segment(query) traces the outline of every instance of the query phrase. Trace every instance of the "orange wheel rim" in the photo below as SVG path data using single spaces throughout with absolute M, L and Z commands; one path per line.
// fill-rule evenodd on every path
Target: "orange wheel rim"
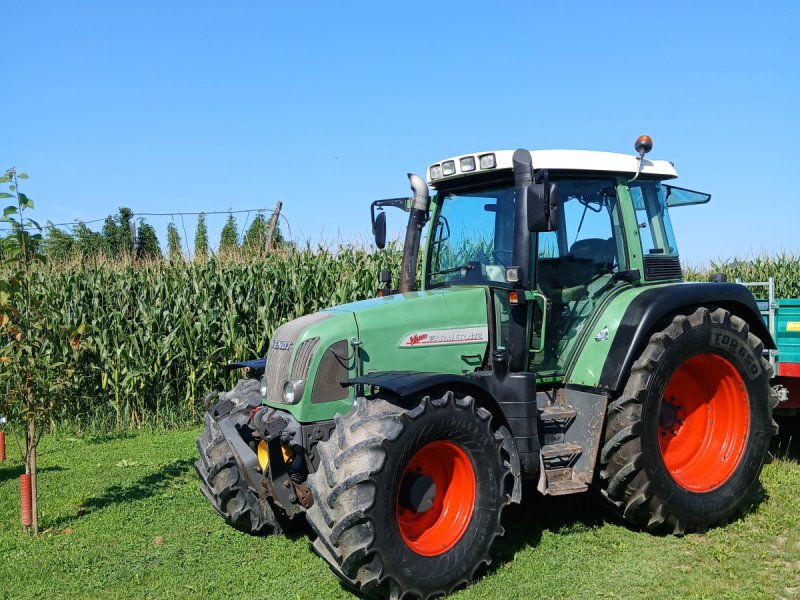
M 729 361 L 717 354 L 699 354 L 684 362 L 673 374 L 666 387 L 659 411 L 659 444 L 664 463 L 672 478 L 684 489 L 695 492 L 708 492 L 724 484 L 740 464 L 748 439 L 750 417 L 749 396 L 741 375 Z
M 435 556 L 446 552 L 457 544 L 462 537 L 472 517 L 476 493 L 476 480 L 472 464 L 464 449 L 449 441 L 435 441 L 423 446 L 412 458 L 403 472 L 396 500 L 396 516 L 402 538 L 413 551 L 423 556 Z

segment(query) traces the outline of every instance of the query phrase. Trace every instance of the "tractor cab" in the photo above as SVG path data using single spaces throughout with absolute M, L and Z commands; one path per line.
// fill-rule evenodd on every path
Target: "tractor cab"
M 512 362 L 521 370 L 535 371 L 539 382 L 563 381 L 591 315 L 611 296 L 628 287 L 682 280 L 681 267 L 668 209 L 672 206 L 707 202 L 711 196 L 666 184 L 678 174 L 668 161 L 650 161 L 643 157 L 653 143 L 644 135 L 637 142 L 638 155 L 572 150 L 502 151 L 462 155 L 434 163 L 427 168 L 427 180 L 434 193 L 423 219 L 430 222 L 422 260 L 421 288 L 425 290 L 463 286 L 486 286 L 493 309 L 494 346 L 512 350 Z M 373 222 L 376 208 L 391 205 L 410 209 L 411 200 L 395 199 L 373 203 Z M 407 246 L 405 261 L 416 260 L 416 248 Z M 525 313 L 514 317 L 515 305 L 525 305 Z M 521 321 L 525 322 L 525 333 L 514 331 Z

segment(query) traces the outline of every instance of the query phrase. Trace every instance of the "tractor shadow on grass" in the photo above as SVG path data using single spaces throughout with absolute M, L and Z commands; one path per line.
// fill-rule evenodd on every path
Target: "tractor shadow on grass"
M 66 515 L 58 518 L 45 525 L 51 528 L 57 528 L 84 516 L 116 504 L 122 504 L 134 502 L 149 498 L 171 487 L 177 479 L 181 478 L 192 469 L 194 461 L 190 459 L 175 460 L 156 472 L 146 475 L 130 485 L 112 485 L 98 496 L 88 498 L 82 502 L 77 512 L 73 515 Z
M 19 478 L 19 476 L 25 473 L 24 465 L 19 465 L 0 469 L 0 485 L 6 481 Z M 40 467 L 36 470 L 38 474 L 62 471 L 67 470 L 63 467 L 56 465 L 57 466 Z
M 534 547 L 538 546 L 544 532 L 566 533 L 596 528 L 611 520 L 610 516 L 600 505 L 598 499 L 592 497 L 591 492 L 561 496 L 542 496 L 536 489 L 535 485 L 526 483 L 523 492 L 523 502 L 519 505 L 510 504 L 504 511 L 503 522 L 505 533 L 496 543 L 492 552 L 493 562 L 487 573 L 492 573 L 513 560 L 517 552 L 526 547 Z
M 771 451 L 774 456 L 779 459 L 800 462 L 800 417 L 794 416 L 792 417 L 777 417 L 776 420 L 779 426 L 779 433 L 772 441 Z
M 492 574 L 514 560 L 516 553 L 527 547 L 535 548 L 539 545 L 544 532 L 558 533 L 563 535 L 595 529 L 606 524 L 614 524 L 644 535 L 659 537 L 670 537 L 674 535 L 665 529 L 651 530 L 638 527 L 614 515 L 604 507 L 602 499 L 596 491 L 560 496 L 541 496 L 532 483 L 525 483 L 522 505 L 511 504 L 505 509 L 502 522 L 506 532 L 496 543 L 492 551 L 493 562 L 484 574 Z M 731 518 L 730 523 L 744 518 L 769 499 L 769 495 L 763 486 L 758 485 L 741 514 Z M 799 451 L 797 442 L 793 451 Z M 796 438 L 800 438 L 800 427 Z

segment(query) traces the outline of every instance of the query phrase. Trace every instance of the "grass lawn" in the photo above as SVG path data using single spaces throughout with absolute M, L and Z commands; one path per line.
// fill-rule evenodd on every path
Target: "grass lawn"
M 41 444 L 40 510 L 43 533 L 38 540 L 20 534 L 17 479 L 21 471 L 12 440 L 8 440 L 9 461 L 0 465 L 0 598 L 315 598 L 352 598 L 310 549 L 309 536 L 253 538 L 227 527 L 201 497 L 193 467 L 196 430 L 93 437 L 46 437 Z M 795 439 L 780 439 L 779 459 L 766 467 L 762 479 L 765 491 L 756 498 L 753 510 L 724 529 L 677 538 L 634 531 L 607 519 L 590 495 L 543 499 L 530 492 L 523 505 L 507 510 L 505 522 L 508 533 L 496 547 L 493 568 L 472 587 L 452 596 L 459 600 L 475 598 L 789 598 L 800 596 L 800 469 Z

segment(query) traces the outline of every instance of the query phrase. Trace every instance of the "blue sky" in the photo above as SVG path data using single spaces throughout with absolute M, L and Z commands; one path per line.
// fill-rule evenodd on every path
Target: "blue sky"
M 369 239 L 369 200 L 407 194 L 406 171 L 423 173 L 427 164 L 447 156 L 490 149 L 567 148 L 633 152 L 633 139 L 645 132 L 656 142 L 650 157 L 673 160 L 681 176 L 678 184 L 713 193 L 710 205 L 674 210 L 673 223 L 684 260 L 693 264 L 762 251 L 800 250 L 794 144 L 800 137 L 800 52 L 795 41 L 800 2 L 780 2 L 376 2 L 302 3 L 230 0 L 226 2 L 43 2 L 4 1 L 0 61 L 3 68 L 1 168 L 16 166 L 32 175 L 25 189 L 37 203 L 36 218 L 55 222 L 101 218 L 123 205 L 137 212 L 156 212 L 271 208 L 280 198 L 294 238 L 328 241 Z M 163 239 L 169 218 L 148 218 Z M 225 217 L 210 219 L 214 242 Z M 193 237 L 195 219 L 185 219 L 189 237 Z

